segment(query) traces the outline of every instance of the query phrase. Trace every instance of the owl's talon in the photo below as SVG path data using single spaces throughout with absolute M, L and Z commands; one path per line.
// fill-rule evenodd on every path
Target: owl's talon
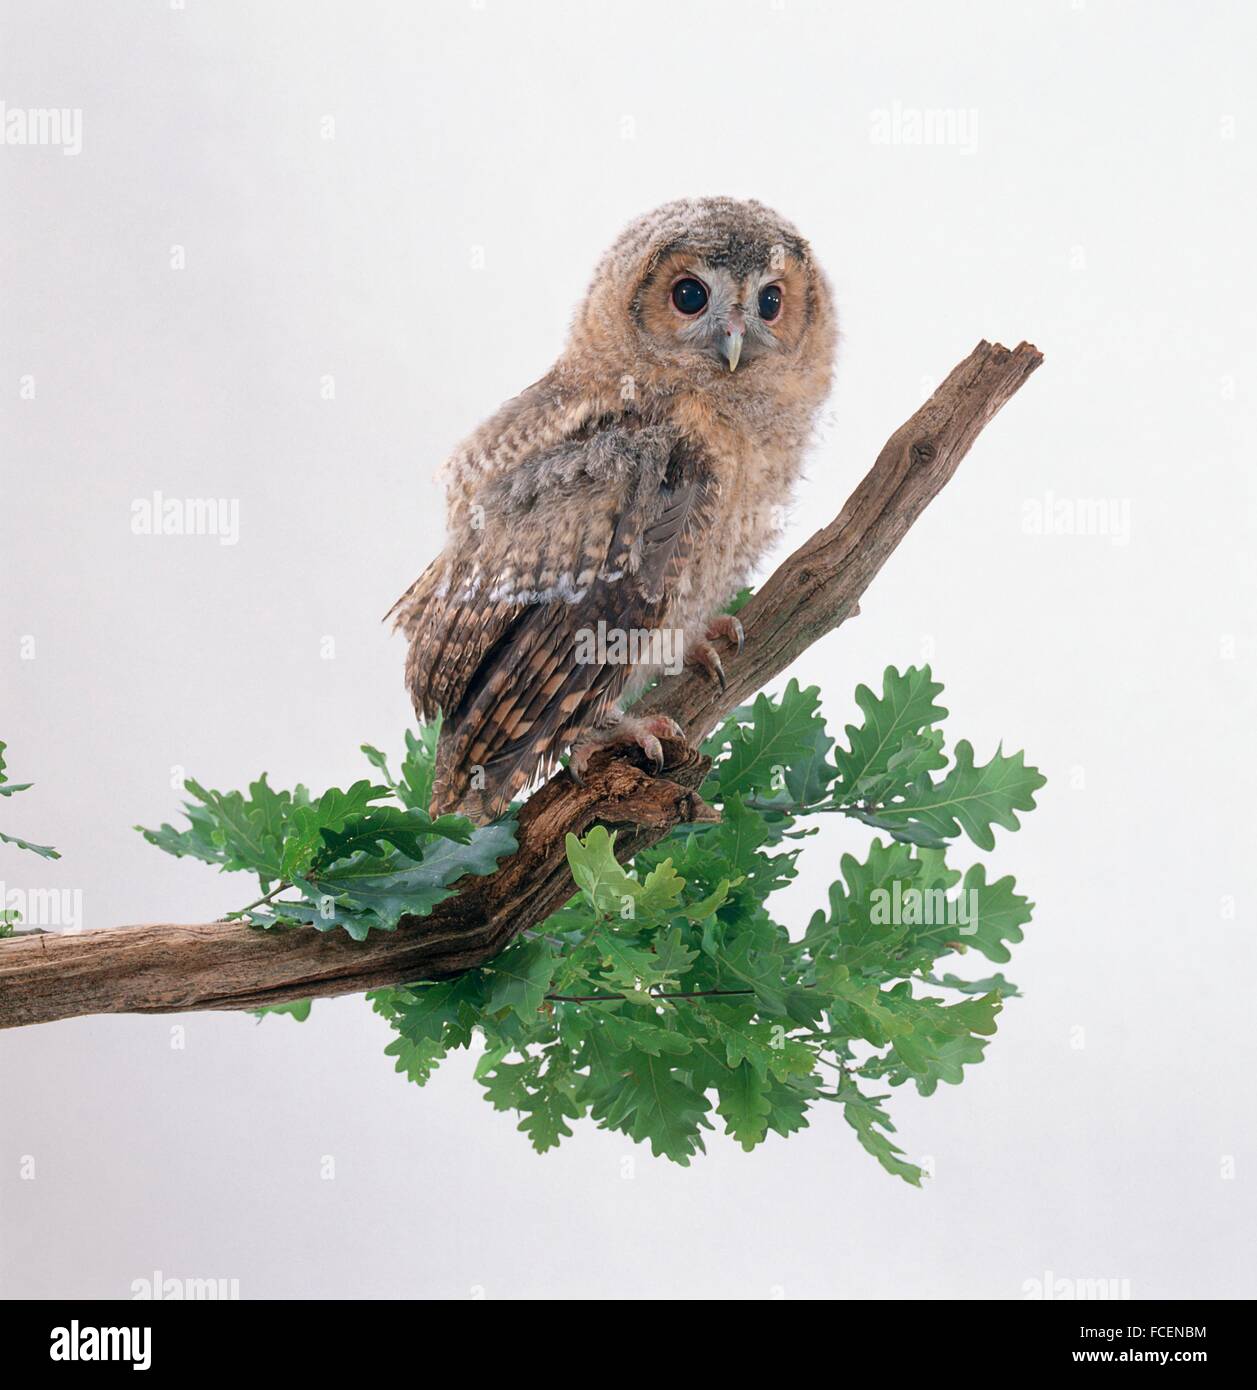
M 736 645 L 736 649 L 739 654 L 743 651 L 745 643 L 745 632 L 741 621 L 734 615 L 727 614 L 716 617 L 709 625 L 706 632 L 706 637 L 709 642 L 723 639 Z
M 676 721 L 664 714 L 635 719 L 630 716 L 623 721 L 621 727 L 628 726 L 625 731 L 626 739 L 636 743 L 654 766 L 656 774 L 663 770 L 664 756 L 661 740 L 666 739 L 684 742 L 684 732 Z
M 696 667 L 724 691 L 727 683 L 722 663 L 714 647 L 708 642 L 703 642 L 691 647 L 687 657 L 687 663 Z
M 661 740 L 685 741 L 684 732 L 676 721 L 664 714 L 640 718 L 626 717 L 610 728 L 572 747 L 567 770 L 578 785 L 583 785 L 592 755 L 600 749 L 621 745 L 638 747 L 650 763 L 656 776 L 662 770 L 666 761 Z

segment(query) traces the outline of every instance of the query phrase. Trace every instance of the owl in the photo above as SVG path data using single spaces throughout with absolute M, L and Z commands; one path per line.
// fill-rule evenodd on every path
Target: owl
M 408 639 L 406 681 L 420 718 L 442 717 L 431 810 L 461 812 L 480 824 L 496 818 L 570 748 L 569 772 L 580 781 L 593 751 L 610 743 L 637 744 L 658 770 L 663 763 L 660 738 L 681 733 L 667 717 L 638 718 L 624 709 L 651 679 L 690 663 L 723 684 L 720 650 L 744 639 L 737 619 L 719 616 L 778 534 L 819 406 L 830 387 L 837 329 L 829 286 L 807 243 L 791 224 L 758 202 L 716 197 L 670 202 L 631 223 L 599 263 L 560 357 L 547 375 L 497 410 L 446 463 L 447 541 L 441 554 L 389 614 Z

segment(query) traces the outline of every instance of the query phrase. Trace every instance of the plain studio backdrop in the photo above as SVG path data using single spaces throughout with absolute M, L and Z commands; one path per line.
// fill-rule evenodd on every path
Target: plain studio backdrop
M 935 1174 L 920 1192 L 881 1172 L 833 1107 L 747 1156 L 719 1134 L 688 1171 L 589 1123 L 544 1157 L 483 1100 L 460 1053 L 422 1091 L 393 1072 L 387 1027 L 359 997 L 316 1003 L 310 1022 L 227 1014 L 81 1018 L 0 1036 L 0 1294 L 123 1296 L 151 1276 L 238 1279 L 241 1296 L 1027 1296 L 1046 1280 L 1126 1280 L 1133 1296 L 1252 1295 L 1257 1139 L 1254 1116 L 1253 627 L 1255 123 L 1252 8 L 1057 0 L 1042 4 L 579 3 L 112 3 L 4 5 L 0 89 L 7 111 L 67 110 L 59 142 L 0 144 L 3 476 L 0 728 L 14 780 L 37 784 L 4 807 L 0 828 L 60 847 L 54 864 L 0 845 L 5 891 L 65 887 L 85 927 L 211 919 L 249 899 L 252 881 L 160 854 L 130 827 L 177 819 L 182 776 L 233 788 L 265 769 L 276 784 L 340 785 L 363 774 L 362 741 L 397 752 L 410 718 L 401 645 L 379 618 L 440 547 L 443 502 L 433 472 L 459 438 L 551 364 L 597 257 L 629 218 L 673 196 L 756 196 L 798 223 L 833 280 L 842 330 L 837 382 L 779 555 L 833 517 L 888 435 L 979 339 L 1036 342 L 1047 361 L 989 428 L 868 591 L 860 618 L 807 651 L 792 673 L 821 687 L 832 729 L 853 718 L 855 684 L 927 658 L 946 687 L 949 740 L 1024 750 L 1049 778 L 1036 810 L 984 860 L 1038 905 L 1007 973 L 1021 985 L 982 1064 L 928 1100 L 894 1093 L 900 1142 Z M 777 914 L 800 930 L 864 828 L 826 823 Z M 132 518 L 154 496 L 225 500 L 223 534 L 136 535 Z

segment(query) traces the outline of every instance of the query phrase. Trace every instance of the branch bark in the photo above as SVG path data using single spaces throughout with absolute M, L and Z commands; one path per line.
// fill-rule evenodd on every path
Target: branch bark
M 624 859 L 665 837 L 675 825 L 709 813 L 697 795 L 707 763 L 692 747 L 668 745 L 666 776 L 652 777 L 625 754 L 599 753 L 584 787 L 560 772 L 528 800 L 519 814 L 519 850 L 488 876 L 467 879 L 427 917 L 403 919 L 395 933 L 373 933 L 363 942 L 306 928 L 266 932 L 237 922 L 133 926 L 67 935 L 33 934 L 0 941 L 0 1028 L 98 1013 L 239 1009 L 456 975 L 490 961 L 518 934 L 537 925 L 573 892 L 564 851 L 566 833 L 584 834 L 595 822 L 621 828 L 616 847 Z M 697 743 L 728 713 L 792 663 L 808 646 L 856 613 L 865 590 L 921 512 L 948 481 L 982 429 L 1043 360 L 1037 349 L 1025 342 L 1013 351 L 983 341 L 892 436 L 839 515 L 787 559 L 740 613 L 748 639 L 743 652 L 726 660 L 726 689 L 691 670 L 654 688 L 640 708 L 667 710 Z

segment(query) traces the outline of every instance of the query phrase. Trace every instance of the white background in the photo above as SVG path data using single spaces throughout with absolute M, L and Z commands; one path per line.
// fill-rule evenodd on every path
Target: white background
M 861 618 L 808 651 L 793 673 L 822 687 L 832 726 L 854 716 L 853 686 L 927 657 L 946 685 L 950 738 L 1026 751 L 1051 779 L 1023 828 L 984 858 L 1038 904 L 1008 974 L 1022 986 L 981 1066 L 928 1101 L 895 1093 L 900 1141 L 937 1176 L 918 1192 L 881 1173 L 834 1110 L 748 1156 L 719 1136 L 688 1171 L 589 1125 L 544 1158 L 482 1100 L 460 1056 L 422 1092 L 392 1073 L 386 1027 L 359 998 L 317 1004 L 309 1023 L 226 1015 L 89 1018 L 0 1035 L 0 1294 L 121 1296 L 150 1275 L 238 1278 L 242 1296 L 1022 1296 L 1030 1279 L 1126 1279 L 1134 1296 L 1252 1295 L 1257 1142 L 1254 1111 L 1253 695 L 1254 184 L 1253 10 L 1245 4 L 930 4 L 688 3 L 166 4 L 4 4 L 0 96 L 11 107 L 80 107 L 83 151 L 0 145 L 1 725 L 14 778 L 37 786 L 4 807 L 1 826 L 62 849 L 54 865 L 0 846 L 5 885 L 81 889 L 84 926 L 208 920 L 248 899 L 250 885 L 150 849 L 130 827 L 176 818 L 179 776 L 235 787 L 265 768 L 279 785 L 343 783 L 361 774 L 360 741 L 396 750 L 409 719 L 401 643 L 378 620 L 441 543 L 436 466 L 463 434 L 551 363 L 597 256 L 628 219 L 667 198 L 707 192 L 759 197 L 797 222 L 833 278 L 843 332 L 836 389 L 785 546 L 833 516 L 888 434 L 979 338 L 1037 342 L 1047 362 L 990 428 L 869 591 Z M 133 535 L 132 502 L 153 494 L 239 500 L 240 541 Z M 827 824 L 783 903 L 784 920 L 803 925 L 861 827 Z M 1046 498 L 1128 508 L 1127 535 L 1028 534 L 1025 521 Z M 950 112 L 954 139 L 929 145 L 877 139 L 892 112 Z

